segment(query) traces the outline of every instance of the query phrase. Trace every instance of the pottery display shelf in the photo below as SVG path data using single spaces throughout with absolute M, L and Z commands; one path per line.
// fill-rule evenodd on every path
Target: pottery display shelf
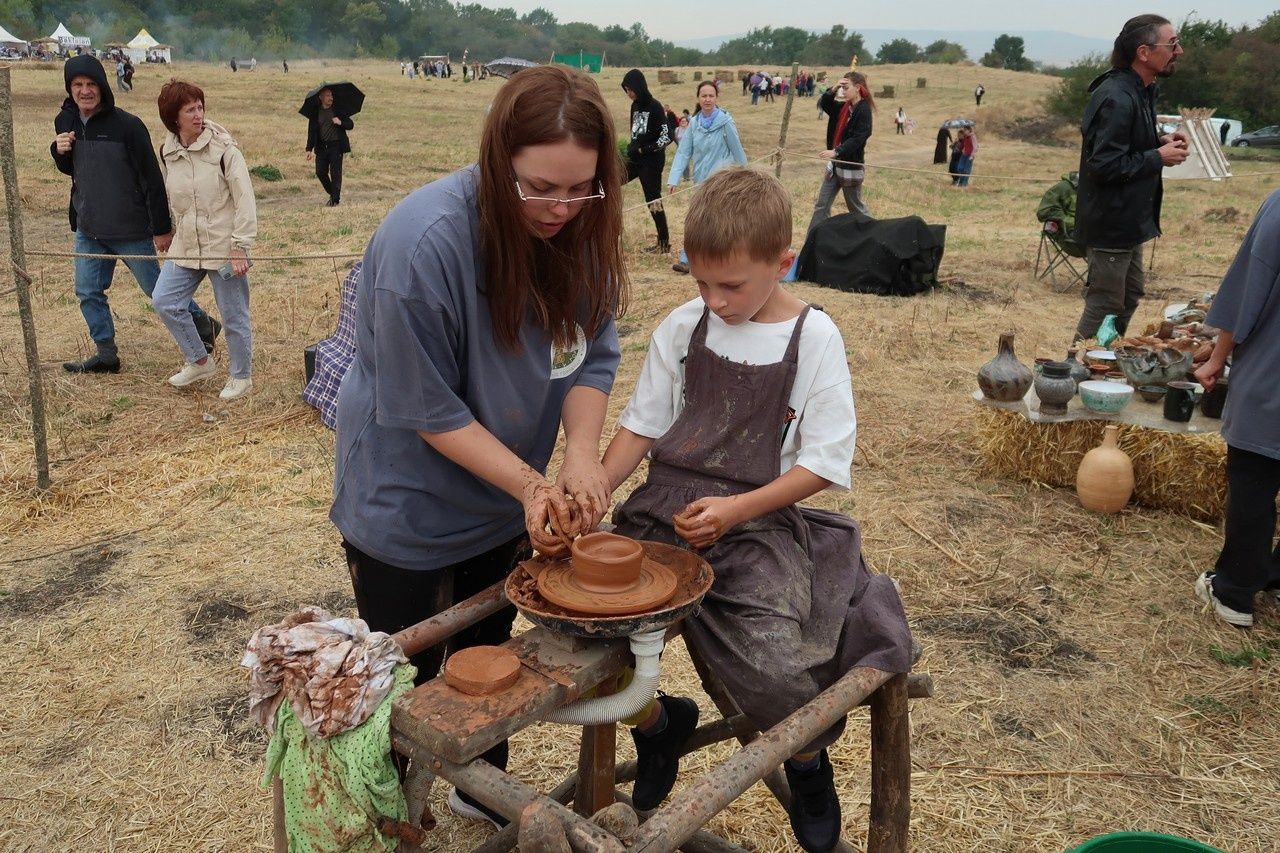
M 1198 402 L 1190 421 L 1184 423 L 1167 420 L 1163 415 L 1163 402 L 1148 402 L 1135 395 L 1122 411 L 1112 414 L 1097 413 L 1085 407 L 1077 394 L 1069 403 L 1065 415 L 1050 415 L 1039 412 L 1040 401 L 1032 388 L 1020 401 L 1005 403 L 985 398 L 980 390 L 973 392 L 972 398 L 981 405 L 1019 414 L 1032 422 L 1050 424 L 1084 420 L 1093 420 L 1127 424 L 1174 433 L 1212 434 L 1220 432 L 1222 420 L 1204 417 L 1201 413 Z

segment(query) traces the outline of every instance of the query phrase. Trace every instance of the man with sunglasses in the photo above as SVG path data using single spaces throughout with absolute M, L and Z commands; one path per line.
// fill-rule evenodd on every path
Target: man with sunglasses
M 1094 337 L 1107 314 L 1116 315 L 1116 329 L 1123 334 L 1144 292 L 1143 243 L 1160 235 L 1159 218 L 1162 195 L 1162 169 L 1186 160 L 1188 139 L 1184 132 L 1161 136 L 1156 124 L 1156 78 L 1171 76 L 1183 51 L 1172 23 L 1160 16 L 1147 13 L 1128 20 L 1115 40 L 1110 70 L 1093 81 L 1081 128 L 1082 138 L 1077 209 L 1077 239 L 1088 248 L 1088 285 L 1085 292 L 1085 305 L 1075 333 L 1076 340 Z

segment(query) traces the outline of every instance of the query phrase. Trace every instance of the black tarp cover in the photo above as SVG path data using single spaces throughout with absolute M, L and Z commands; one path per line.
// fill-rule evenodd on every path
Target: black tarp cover
M 945 244 L 946 225 L 927 225 L 920 217 L 912 216 L 896 219 L 873 220 L 851 213 L 830 217 L 811 232 L 801 252 L 797 270 L 797 279 L 846 291 L 884 295 L 910 296 L 928 290 L 937 285 L 937 274 Z

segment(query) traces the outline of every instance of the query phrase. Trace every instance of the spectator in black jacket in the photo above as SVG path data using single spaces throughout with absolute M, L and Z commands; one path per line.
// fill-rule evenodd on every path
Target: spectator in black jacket
M 110 256 L 99 258 L 75 258 L 75 291 L 97 352 L 85 360 L 63 363 L 66 371 L 78 373 L 119 373 L 120 365 L 113 320 L 106 293 L 112 281 L 117 255 L 147 255 L 167 250 L 172 239 L 172 223 L 163 179 L 147 127 L 139 118 L 116 107 L 103 65 L 93 56 L 81 55 L 66 61 L 63 75 L 68 96 L 55 120 L 56 136 L 49 149 L 58 170 L 72 177 L 69 222 L 75 234 L 75 253 Z M 148 299 L 153 293 L 160 269 L 155 259 L 123 259 Z M 189 307 L 198 333 L 210 353 L 220 325 L 192 302 Z
M 334 97 L 331 89 L 325 88 L 318 93 L 320 108 L 309 121 L 306 151 L 308 161 L 314 158 L 317 178 L 329 196 L 326 206 L 338 206 L 341 197 L 343 156 L 351 151 L 347 130 L 354 128 L 354 121 L 334 108 Z
M 874 101 L 867 85 L 867 78 L 859 72 L 847 72 L 833 89 L 826 91 L 820 100 L 820 108 L 828 114 L 827 147 L 820 155 L 823 159 L 841 162 L 827 164 L 826 172 L 817 197 L 808 230 L 812 230 L 828 218 L 837 190 L 842 192 L 849 210 L 870 218 L 869 212 L 861 197 L 861 190 L 865 177 L 865 145 L 872 133 Z
M 627 183 L 638 177 L 657 231 L 657 244 L 645 250 L 652 253 L 663 254 L 670 252 L 669 232 L 661 195 L 661 178 L 665 163 L 665 149 L 671 141 L 664 106 L 650 93 L 645 77 L 639 69 L 630 69 L 623 78 L 622 87 L 632 102 L 630 111 L 631 123 L 631 137 L 627 153 Z
M 1144 292 L 1143 243 L 1160 235 L 1159 217 L 1162 197 L 1162 169 L 1185 161 L 1188 140 L 1184 132 L 1160 136 L 1156 124 L 1156 78 L 1171 76 L 1183 51 L 1171 22 L 1157 15 L 1141 15 L 1129 20 L 1115 40 L 1110 69 L 1091 83 L 1089 100 L 1083 118 L 1076 228 L 1077 240 L 1088 248 L 1088 279 L 1084 308 L 1075 333 L 1076 340 L 1094 337 L 1107 314 L 1116 315 L 1116 329 L 1123 334 Z

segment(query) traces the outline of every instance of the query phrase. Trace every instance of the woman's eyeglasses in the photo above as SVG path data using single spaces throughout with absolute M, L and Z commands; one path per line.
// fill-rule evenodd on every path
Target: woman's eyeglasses
M 568 205 L 583 203 L 592 200 L 603 199 L 605 195 L 603 184 L 601 180 L 597 180 L 597 192 L 590 195 L 568 198 L 533 196 L 526 196 L 520 186 L 519 179 L 515 177 L 514 181 L 520 201 L 527 203 L 540 203 L 549 206 L 562 203 Z

